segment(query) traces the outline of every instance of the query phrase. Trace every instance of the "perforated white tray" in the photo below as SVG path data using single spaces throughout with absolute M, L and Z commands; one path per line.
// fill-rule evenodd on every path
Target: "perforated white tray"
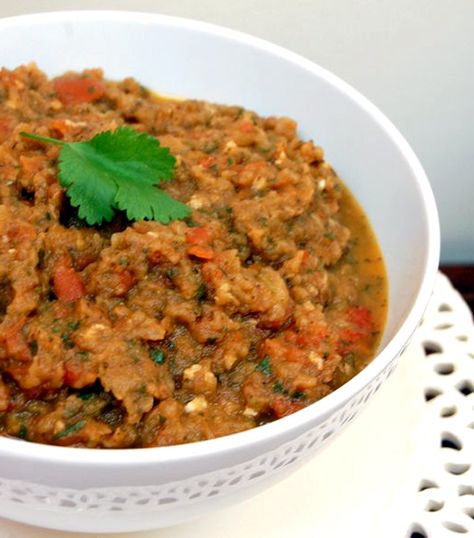
M 371 401 L 360 417 L 304 466 L 288 478 L 251 500 L 205 517 L 195 522 L 157 531 L 129 534 L 127 538 L 224 538 L 291 537 L 305 538 L 322 537 L 446 538 L 474 534 L 474 327 L 468 307 L 443 275 L 439 275 L 433 296 L 423 322 L 402 358 L 397 369 Z M 82 535 L 34 528 L 0 519 L 0 538 L 70 538 Z

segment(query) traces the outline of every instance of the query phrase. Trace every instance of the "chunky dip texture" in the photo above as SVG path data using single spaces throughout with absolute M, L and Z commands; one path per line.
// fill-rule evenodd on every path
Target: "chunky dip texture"
M 35 65 L 0 72 L 0 433 L 42 443 L 95 448 L 151 447 L 204 440 L 245 430 L 288 415 L 322 398 L 357 373 L 373 357 L 385 322 L 387 293 L 384 267 L 380 252 L 364 214 L 325 159 L 321 147 L 297 137 L 295 121 L 285 117 L 263 117 L 237 106 L 223 106 L 201 101 L 161 99 L 130 78 L 119 82 L 106 81 L 98 68 L 49 80 Z M 19 136 L 24 131 L 69 142 L 84 141 L 105 130 L 113 131 L 125 125 L 154 136 L 177 158 L 174 178 L 159 185 L 162 190 L 191 209 L 188 217 L 165 224 L 152 220 L 129 221 L 125 213 L 118 210 L 111 221 L 91 226 L 81 218 L 58 180 L 58 147 Z

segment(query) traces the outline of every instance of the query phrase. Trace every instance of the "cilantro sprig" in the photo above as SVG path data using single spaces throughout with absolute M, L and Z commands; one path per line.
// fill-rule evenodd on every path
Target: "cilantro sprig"
M 21 136 L 42 142 L 60 145 L 58 178 L 61 185 L 65 188 L 72 205 L 78 208 L 79 217 L 86 220 L 89 225 L 100 224 L 104 221 L 110 221 L 117 210 L 125 211 L 129 220 L 156 220 L 164 224 L 172 220 L 187 218 L 190 213 L 190 207 L 176 200 L 157 187 L 162 181 L 172 179 L 176 162 L 175 158 L 166 147 L 161 147 L 159 141 L 150 134 L 140 133 L 129 127 L 120 127 L 113 131 L 104 131 L 85 141 L 68 143 L 57 139 L 21 131 Z

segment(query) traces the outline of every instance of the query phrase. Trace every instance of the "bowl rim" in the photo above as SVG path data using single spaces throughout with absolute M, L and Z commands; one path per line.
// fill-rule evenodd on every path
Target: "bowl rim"
M 43 12 L 0 18 L 0 28 L 39 25 L 43 23 L 80 23 L 125 22 L 136 24 L 164 26 L 210 34 L 262 50 L 288 62 L 293 63 L 321 78 L 353 101 L 377 123 L 400 151 L 417 182 L 423 200 L 428 234 L 422 282 L 408 314 L 396 333 L 367 366 L 353 378 L 335 391 L 300 411 L 259 427 L 213 439 L 178 445 L 144 448 L 102 449 L 77 448 L 31 443 L 18 439 L 0 436 L 0 453 L 32 461 L 83 465 L 99 465 L 103 467 L 122 465 L 170 463 L 185 459 L 191 460 L 229 452 L 263 442 L 290 430 L 299 431 L 317 415 L 325 416 L 348 400 L 351 396 L 359 392 L 391 363 L 409 341 L 423 315 L 433 289 L 438 267 L 440 251 L 440 231 L 438 213 L 433 192 L 425 172 L 417 157 L 403 136 L 387 117 L 370 101 L 357 90 L 336 75 L 312 61 L 279 45 L 258 37 L 220 25 L 193 19 L 143 11 L 83 9 Z

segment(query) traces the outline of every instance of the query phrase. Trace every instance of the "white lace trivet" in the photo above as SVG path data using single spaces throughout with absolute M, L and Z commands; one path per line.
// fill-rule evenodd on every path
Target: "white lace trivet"
M 446 277 L 440 276 L 433 296 L 423 322 L 416 335 L 416 341 L 423 347 L 425 359 L 422 369 L 425 409 L 419 433 L 419 445 L 422 449 L 417 455 L 418 491 L 412 513 L 411 538 L 454 537 L 460 535 L 474 535 L 474 328 L 471 312 L 461 297 L 452 287 Z

